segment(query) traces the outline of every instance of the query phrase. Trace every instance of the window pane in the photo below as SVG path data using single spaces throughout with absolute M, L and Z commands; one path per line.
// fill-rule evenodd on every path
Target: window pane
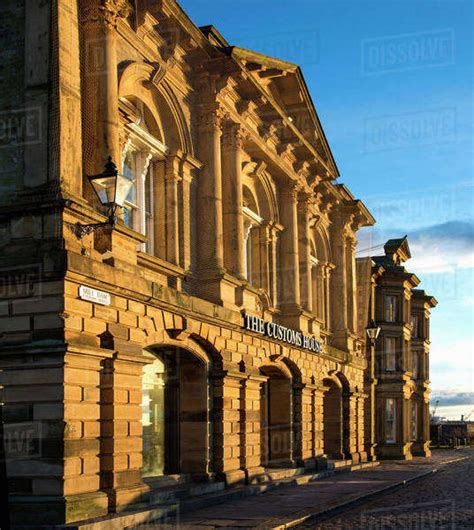
M 142 384 L 142 415 L 143 437 L 143 465 L 142 472 L 143 476 L 155 476 L 164 474 L 165 440 L 165 420 L 164 413 L 165 409 L 164 396 L 164 386 L 165 367 L 163 362 L 159 359 L 155 359 L 153 363 L 145 366 Z
M 133 210 L 130 206 L 125 206 L 123 210 L 124 220 L 125 225 L 131 228 L 133 228 Z
M 396 339 L 392 337 L 385 338 L 385 369 L 388 371 L 396 371 Z
M 414 442 L 417 438 L 418 433 L 417 432 L 418 407 L 417 403 L 412 401 L 411 404 L 411 438 Z
M 397 319 L 397 297 L 393 295 L 387 295 L 385 298 L 385 320 L 388 322 L 395 322 Z
M 391 443 L 396 443 L 396 414 L 395 399 L 391 398 L 386 399 L 385 422 L 385 438 L 386 442 Z
M 134 182 L 134 184 L 131 188 L 127 196 L 126 201 L 136 205 L 136 157 L 135 153 L 129 151 L 126 156 L 123 165 L 122 174 L 128 179 Z

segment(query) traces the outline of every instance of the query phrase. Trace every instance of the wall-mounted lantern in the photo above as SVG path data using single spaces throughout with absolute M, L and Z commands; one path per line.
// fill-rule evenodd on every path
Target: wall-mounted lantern
M 86 235 L 91 233 L 98 229 L 106 227 L 114 227 L 116 223 L 116 212 L 118 207 L 123 207 L 124 203 L 132 185 L 132 181 L 119 173 L 115 164 L 109 156 L 103 173 L 87 177 L 102 205 L 106 206 L 108 219 L 104 222 L 88 224 L 77 223 L 71 226 L 71 228 L 79 240 Z
M 372 320 L 368 325 L 366 329 L 367 335 L 370 341 L 371 345 L 374 345 L 379 335 L 381 328 L 377 326 L 374 320 Z

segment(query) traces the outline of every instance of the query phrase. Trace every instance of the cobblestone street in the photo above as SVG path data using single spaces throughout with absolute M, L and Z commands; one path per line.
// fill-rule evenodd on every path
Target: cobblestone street
M 447 465 L 441 465 L 437 472 L 391 492 L 356 508 L 349 510 L 333 518 L 318 522 L 308 522 L 296 528 L 312 528 L 323 530 L 355 530 L 364 529 L 377 530 L 400 529 L 452 529 L 461 530 L 474 528 L 474 451 L 469 450 L 462 453 L 467 459 Z

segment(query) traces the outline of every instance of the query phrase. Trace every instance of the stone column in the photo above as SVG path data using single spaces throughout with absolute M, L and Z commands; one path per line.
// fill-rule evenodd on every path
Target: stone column
M 354 464 L 359 461 L 359 456 L 357 452 L 357 402 L 358 398 L 357 395 L 352 392 L 343 394 L 343 450 L 345 458 L 352 459 Z
M 264 474 L 264 469 L 261 465 L 261 438 L 260 425 L 261 385 L 265 382 L 266 377 L 259 375 L 251 375 L 247 379 L 242 381 L 241 388 L 241 428 L 240 432 L 241 460 L 241 469 L 245 471 L 246 479 L 248 483 L 252 483 L 260 475 Z
M 314 422 L 313 431 L 315 436 L 313 445 L 314 449 L 314 455 L 316 458 L 324 456 L 324 399 L 325 387 L 315 387 L 313 396 L 314 408 Z
M 355 257 L 356 241 L 355 237 L 352 234 L 346 238 L 346 254 L 347 276 L 347 312 L 348 310 L 347 321 L 348 327 L 350 332 L 355 333 L 357 329 L 357 290 L 356 267 Z
M 245 135 L 244 131 L 240 124 L 230 123 L 225 127 L 222 139 L 222 164 L 223 198 L 224 252 L 224 261 L 226 270 L 238 278 L 245 279 L 244 247 L 243 193 L 242 182 L 242 148 Z
M 199 156 L 203 166 L 199 175 L 197 193 L 197 222 L 199 227 L 199 243 L 197 247 L 198 267 L 201 272 L 205 271 L 211 275 L 221 274 L 224 269 L 222 207 L 221 145 L 221 125 L 223 113 L 218 104 L 202 105 L 199 126 Z
M 141 418 L 142 382 L 143 366 L 149 361 L 138 355 L 115 353 L 113 357 L 105 361 L 101 376 L 101 384 L 100 469 L 101 489 L 107 493 L 109 500 L 109 511 L 116 512 L 127 510 L 144 501 L 148 492 L 148 487 L 143 483 L 141 475 L 142 459 L 142 429 Z
M 300 194 L 298 204 L 298 226 L 299 260 L 300 290 L 301 305 L 310 312 L 313 308 L 312 293 L 312 275 L 311 270 L 312 266 L 311 259 L 310 234 L 310 209 L 311 205 L 309 196 L 305 194 Z
M 278 286 L 279 264 L 277 246 L 278 248 L 278 240 L 279 234 L 277 229 L 273 226 L 271 229 L 269 246 L 270 262 L 270 292 L 272 299 L 274 307 L 280 302 L 278 299 Z
M 331 293 L 332 331 L 336 332 L 347 331 L 347 309 L 348 305 L 347 298 L 347 288 L 346 240 L 345 227 L 341 214 L 336 214 L 331 229 L 331 244 L 333 260 L 335 265 L 335 269 L 331 275 Z
M 245 457 L 245 448 L 241 446 L 242 426 L 245 415 L 245 403 L 242 403 L 242 382 L 245 377 L 243 373 L 223 372 L 212 375 L 214 404 L 213 416 L 214 420 L 214 470 L 220 478 L 225 480 L 227 484 L 235 484 L 242 483 L 245 479 L 245 471 L 241 469 L 242 461 Z
M 301 416 L 301 425 L 299 431 L 300 435 L 301 459 L 303 465 L 307 468 L 313 468 L 316 466 L 317 446 L 317 441 L 316 434 L 318 430 L 318 426 L 316 420 L 316 388 L 311 385 L 304 385 L 301 390 L 301 410 L 299 413 Z M 296 444 L 295 453 L 298 448 L 298 444 Z M 299 400 L 295 400 L 296 405 Z
M 191 186 L 193 182 L 192 166 L 189 162 L 185 161 L 183 165 L 183 171 L 182 178 L 180 182 L 179 198 L 180 206 L 179 210 L 180 214 L 179 225 L 179 247 L 180 265 L 185 271 L 189 270 L 191 262 L 191 217 L 190 213 L 191 193 Z
M 303 465 L 303 449 L 305 440 L 303 440 L 304 434 L 303 418 L 305 405 L 304 404 L 303 395 L 304 385 L 300 383 L 295 383 L 292 388 L 293 396 L 292 401 L 293 405 L 292 418 L 292 461 L 299 467 Z
M 259 251 L 261 272 L 260 277 L 261 283 L 259 286 L 271 295 L 272 291 L 271 276 L 271 256 L 272 234 L 272 226 L 266 223 L 260 227 L 259 240 L 260 247 Z
M 329 331 L 331 328 L 331 314 L 332 316 L 331 310 L 330 295 L 331 273 L 332 269 L 330 265 L 326 264 L 324 272 L 325 297 L 324 302 L 325 325 L 325 329 Z
M 180 174 L 181 168 L 181 159 L 176 155 L 171 155 L 166 159 L 165 176 L 165 196 L 166 200 L 165 205 L 166 216 L 165 220 L 166 226 L 166 260 L 178 266 L 179 262 L 179 215 L 178 192 L 178 187 L 179 183 L 182 179 Z
M 297 195 L 298 189 L 294 182 L 289 182 L 280 190 L 280 204 L 281 220 L 284 228 L 281 234 L 280 251 L 280 266 L 279 275 L 281 286 L 280 293 L 281 295 L 280 306 L 284 308 L 299 308 L 300 304 L 299 258 L 298 245 Z
M 85 48 L 84 63 L 83 92 L 84 96 L 83 103 L 86 107 L 85 120 L 85 171 L 88 175 L 101 173 L 109 155 L 118 166 L 120 161 L 119 132 L 118 88 L 118 68 L 116 48 L 117 33 L 116 26 L 119 18 L 125 18 L 130 14 L 131 5 L 124 0 L 118 0 L 114 2 L 108 2 L 102 7 L 94 0 L 83 0 L 81 7 L 81 19 Z
M 360 461 L 365 462 L 368 460 L 368 454 L 365 449 L 365 401 L 367 400 L 368 396 L 364 394 L 360 393 L 357 399 L 357 412 L 356 433 L 357 437 L 356 450 L 359 455 Z

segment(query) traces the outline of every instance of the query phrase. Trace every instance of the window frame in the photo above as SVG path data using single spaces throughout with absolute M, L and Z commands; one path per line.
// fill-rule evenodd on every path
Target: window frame
M 133 187 L 136 197 L 136 203 L 125 200 L 124 206 L 132 211 L 132 224 L 125 224 L 133 230 L 147 236 L 147 242 L 140 244 L 140 249 L 150 254 L 154 254 L 154 235 L 153 230 L 154 208 L 154 181 L 153 166 L 155 162 L 165 161 L 170 150 L 138 123 L 127 123 L 125 127 L 127 141 L 122 151 L 122 172 L 128 155 L 132 152 L 137 159 L 134 170 Z M 150 211 L 147 210 L 147 196 L 149 200 Z

